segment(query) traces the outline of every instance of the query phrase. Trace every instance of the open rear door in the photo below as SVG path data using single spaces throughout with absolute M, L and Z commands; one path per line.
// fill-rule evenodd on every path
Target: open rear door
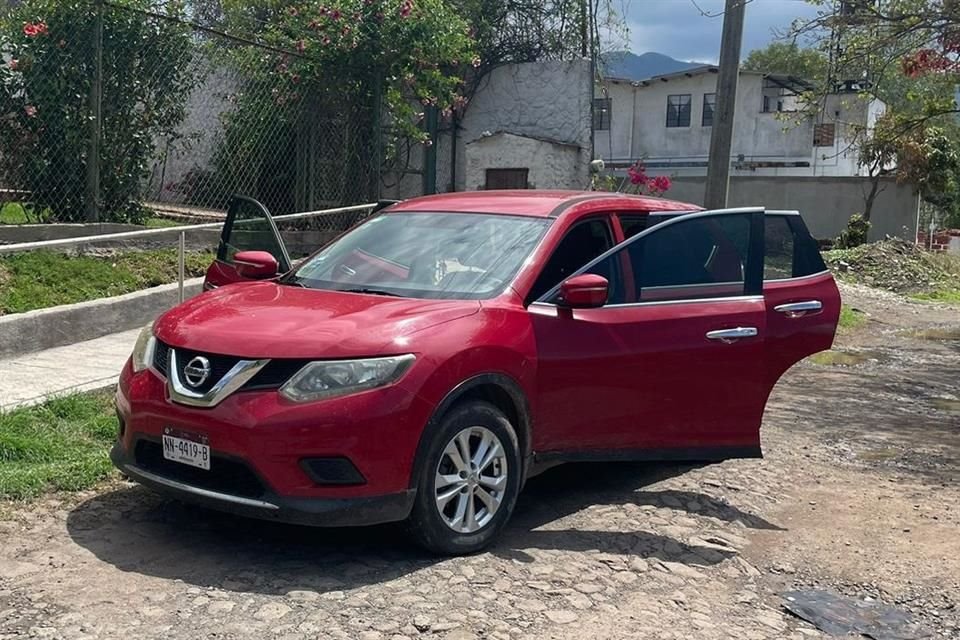
M 839 318 L 841 303 L 839 291 L 831 274 L 824 264 L 816 242 L 809 233 L 799 213 L 795 211 L 767 211 L 765 223 L 764 299 L 767 317 L 767 367 L 768 385 L 771 390 L 781 376 L 792 366 L 804 358 L 831 347 Z
M 259 202 L 251 198 L 236 195 L 231 198 L 219 242 L 216 259 L 208 268 L 204 284 L 205 290 L 244 280 L 238 273 L 234 259 L 235 254 L 241 251 L 256 250 L 268 252 L 277 260 L 280 274 L 290 270 L 291 261 L 277 228 L 268 210 Z

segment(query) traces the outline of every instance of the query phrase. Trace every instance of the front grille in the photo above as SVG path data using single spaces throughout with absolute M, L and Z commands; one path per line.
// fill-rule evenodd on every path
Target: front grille
M 162 375 L 167 377 L 168 373 L 168 366 L 169 346 L 156 339 L 155 344 L 153 362 L 154 369 Z
M 240 389 L 243 390 L 257 390 L 278 389 L 310 361 L 303 359 L 273 359 Z M 180 349 L 176 349 L 177 364 L 180 370 L 180 378 L 183 382 L 182 369 L 196 356 L 204 356 L 211 363 L 211 374 L 204 384 L 191 390 L 201 393 L 206 393 L 234 366 L 244 358 L 237 356 L 230 356 Z M 154 354 L 154 368 L 164 376 L 168 376 L 168 355 L 172 347 L 157 339 Z
M 135 449 L 135 461 L 138 467 L 156 475 L 192 486 L 231 495 L 248 498 L 261 498 L 266 490 L 264 485 L 245 463 L 213 454 L 209 471 L 164 459 L 161 444 L 148 440 L 141 440 L 137 442 Z

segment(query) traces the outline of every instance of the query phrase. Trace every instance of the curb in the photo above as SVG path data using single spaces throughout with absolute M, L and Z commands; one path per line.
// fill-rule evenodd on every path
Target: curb
M 178 283 L 173 283 L 123 295 L 5 316 L 0 316 L 0 358 L 8 358 L 24 354 L 93 339 L 106 335 L 136 328 L 146 324 L 178 303 Z M 193 297 L 202 291 L 203 278 L 194 278 L 184 282 L 184 298 Z

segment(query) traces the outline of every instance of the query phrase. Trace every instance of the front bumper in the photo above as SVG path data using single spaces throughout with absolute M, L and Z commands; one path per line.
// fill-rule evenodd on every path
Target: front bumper
M 126 451 L 121 441 L 117 441 L 109 454 L 113 464 L 130 478 L 154 490 L 200 506 L 247 517 L 302 525 L 330 527 L 372 525 L 403 520 L 410 514 L 415 496 L 415 491 L 410 489 L 396 493 L 379 496 L 343 498 L 306 498 L 281 496 L 269 491 L 255 498 L 245 497 L 200 487 L 141 468 Z

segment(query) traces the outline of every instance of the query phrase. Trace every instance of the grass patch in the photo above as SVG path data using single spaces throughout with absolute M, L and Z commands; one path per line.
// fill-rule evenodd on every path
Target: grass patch
M 0 499 L 27 499 L 51 490 L 71 491 L 89 488 L 109 474 L 112 468 L 108 455 L 109 448 L 116 436 L 117 423 L 112 404 L 112 396 L 108 391 L 92 394 L 78 394 L 50 400 L 41 405 L 14 410 L 8 413 L 0 413 Z
M 948 290 L 950 289 L 940 289 L 935 291 L 917 293 L 912 296 L 914 298 L 920 300 L 934 301 L 955 304 L 960 304 L 960 289 Z
M 123 294 L 176 281 L 178 273 L 176 248 L 145 251 L 133 251 L 107 256 L 74 256 L 48 251 L 35 251 L 0 258 L 0 315 L 27 311 Z M 186 277 L 202 276 L 215 256 L 209 252 L 191 252 L 186 255 Z
M 166 218 L 158 217 L 151 217 L 144 220 L 144 225 L 148 228 L 168 228 L 182 226 L 186 223 Z
M 865 314 L 846 305 L 842 305 L 839 320 L 839 326 L 842 328 L 851 329 L 863 325 L 867 319 Z
M 0 209 L 0 224 L 26 224 L 33 221 L 27 215 L 23 207 L 17 203 L 5 203 Z

